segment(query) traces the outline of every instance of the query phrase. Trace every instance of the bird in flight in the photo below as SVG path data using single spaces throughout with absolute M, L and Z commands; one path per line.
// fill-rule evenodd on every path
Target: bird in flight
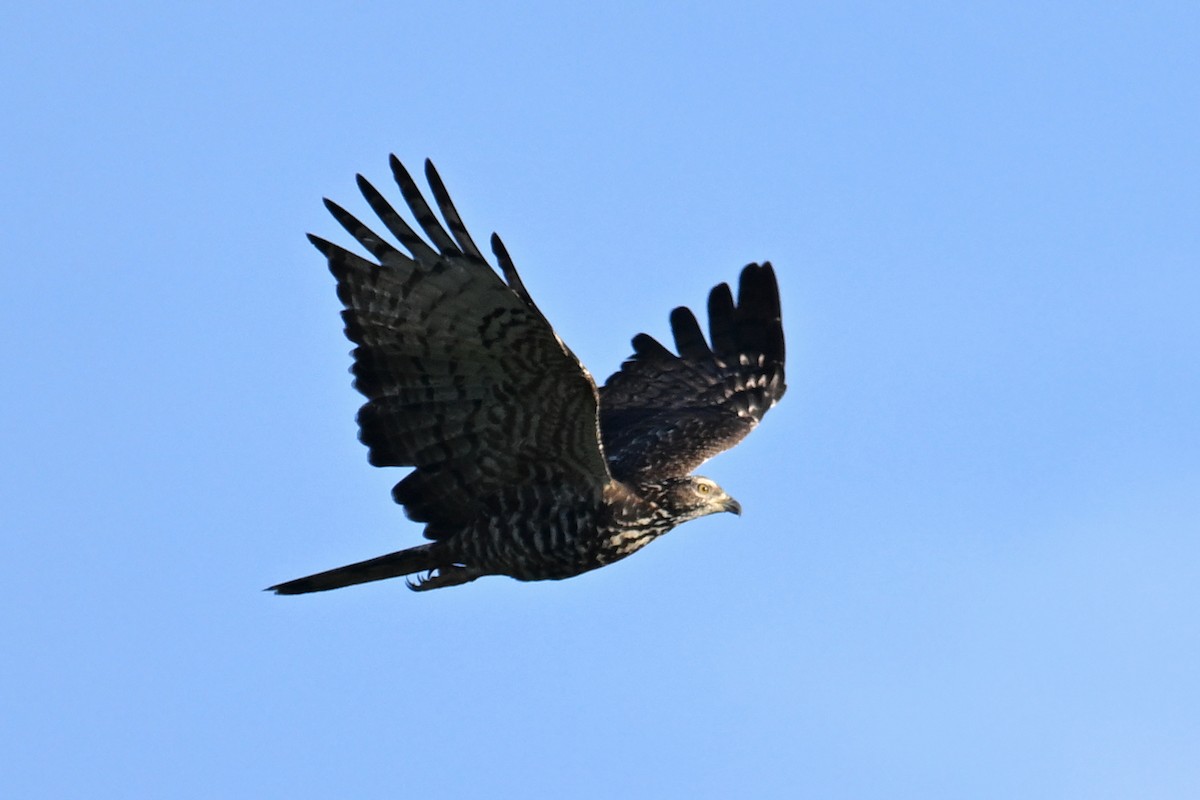
M 712 288 L 708 301 L 709 339 L 690 310 L 679 306 L 669 316 L 677 354 L 644 332 L 632 338 L 633 354 L 600 388 L 536 306 L 500 239 L 494 233 L 490 244 L 499 266 L 498 275 L 471 238 L 431 161 L 424 167 L 441 222 L 404 166 L 392 155 L 390 168 L 423 239 L 367 180 L 357 175 L 358 188 L 402 251 L 330 199 L 324 203 L 338 223 L 375 259 L 370 261 L 319 237 L 308 235 L 336 278 L 346 335 L 354 343 L 353 384 L 367 399 L 356 418 L 372 465 L 414 468 L 392 491 L 411 519 L 423 523 L 428 543 L 269 587 L 278 594 L 301 594 L 401 576 L 417 591 L 459 585 L 487 575 L 505 575 L 524 581 L 568 578 L 622 559 L 684 522 L 718 512 L 741 513 L 741 506 L 712 480 L 690 474 L 703 462 L 741 441 L 783 395 L 785 350 L 777 283 L 771 264 L 750 264 L 741 271 L 736 300 L 727 283 Z

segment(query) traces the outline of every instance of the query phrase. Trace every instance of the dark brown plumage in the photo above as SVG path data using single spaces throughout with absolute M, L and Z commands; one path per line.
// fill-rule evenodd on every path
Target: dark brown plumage
M 490 241 L 504 280 L 488 264 L 469 235 L 432 164 L 426 161 L 426 175 L 445 226 L 439 221 L 405 168 L 393 155 L 390 166 L 403 197 L 428 242 L 415 232 L 372 185 L 358 175 L 359 190 L 405 254 L 333 202 L 324 201 L 336 220 L 376 259 L 375 263 L 310 234 L 335 275 L 347 337 L 353 342 L 355 387 L 368 399 L 359 412 L 360 435 L 373 465 L 414 467 L 392 492 L 409 517 L 424 524 L 430 543 L 270 587 L 279 594 L 306 593 L 399 576 L 421 574 L 408 585 L 417 591 L 449 586 L 496 574 L 527 580 L 567 578 L 623 558 L 684 521 L 720 511 L 740 512 L 740 506 L 711 480 L 689 475 L 700 463 L 739 442 L 784 394 L 784 342 L 777 285 L 771 264 L 750 264 L 741 272 L 736 303 L 726 283 L 713 288 L 708 303 L 710 346 L 692 312 L 682 306 L 670 314 L 677 355 L 645 333 L 633 338 L 634 353 L 600 389 L 536 307 L 498 236 Z

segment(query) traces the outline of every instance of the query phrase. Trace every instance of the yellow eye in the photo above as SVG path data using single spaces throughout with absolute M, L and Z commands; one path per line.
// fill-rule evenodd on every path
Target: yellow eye
M 698 491 L 702 494 L 706 494 L 711 491 L 711 487 L 707 484 L 698 484 Z

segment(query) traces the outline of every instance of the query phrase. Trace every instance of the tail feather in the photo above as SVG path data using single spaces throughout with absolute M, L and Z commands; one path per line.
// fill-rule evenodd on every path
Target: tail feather
M 435 569 L 444 564 L 436 551 L 436 542 L 411 548 L 304 577 L 269 587 L 267 591 L 282 595 L 291 595 L 330 590 L 352 585 L 381 580 Z

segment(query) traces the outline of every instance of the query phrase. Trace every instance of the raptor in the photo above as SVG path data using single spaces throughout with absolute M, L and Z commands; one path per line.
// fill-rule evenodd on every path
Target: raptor
M 399 248 L 331 200 L 324 205 L 373 260 L 310 234 L 335 277 L 347 337 L 352 341 L 354 386 L 368 399 L 358 413 L 360 437 L 374 466 L 414 468 L 392 491 L 411 519 L 423 524 L 428 543 L 269 587 L 278 594 L 309 593 L 405 575 L 414 591 L 453 586 L 494 574 L 526 581 L 567 578 L 623 559 L 685 521 L 720 512 L 741 513 L 741 506 L 712 480 L 691 474 L 702 462 L 740 442 L 783 396 L 785 350 L 777 281 L 770 263 L 750 264 L 741 271 L 736 299 L 727 283 L 715 286 L 708 297 L 708 339 L 691 310 L 679 306 L 670 315 L 674 352 L 644 332 L 632 338 L 633 353 L 600 388 L 531 299 L 502 241 L 493 233 L 490 246 L 500 269 L 495 271 L 471 238 L 432 163 L 426 161 L 425 172 L 441 221 L 399 159 L 392 155 L 390 169 L 422 237 L 361 174 L 358 188 Z

